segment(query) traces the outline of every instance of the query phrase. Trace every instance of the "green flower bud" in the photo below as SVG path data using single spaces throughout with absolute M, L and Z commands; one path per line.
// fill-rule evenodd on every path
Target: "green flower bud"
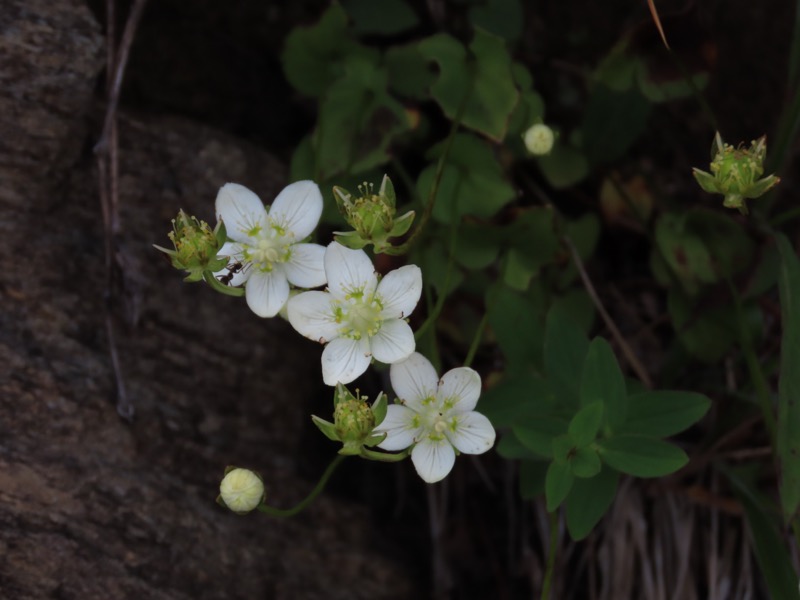
M 412 210 L 395 221 L 396 205 L 396 198 L 393 186 L 389 177 L 385 175 L 378 193 L 374 194 L 374 186 L 366 182 L 358 186 L 360 196 L 354 197 L 348 190 L 334 185 L 333 192 L 339 211 L 354 231 L 350 232 L 336 232 L 336 241 L 352 249 L 361 249 L 370 244 L 374 244 L 376 253 L 392 246 L 388 238 L 402 235 L 408 231 L 415 214 Z
M 723 206 L 737 209 L 743 214 L 747 214 L 746 199 L 758 198 L 778 183 L 780 179 L 774 175 L 762 178 L 766 153 L 766 135 L 752 141 L 749 149 L 742 146 L 735 148 L 731 145 L 723 143 L 718 132 L 715 137 L 715 154 L 710 165 L 710 173 L 695 168 L 692 173 L 703 190 L 710 193 L 718 193 L 724 195 Z
M 546 125 L 539 123 L 532 126 L 523 133 L 523 141 L 528 151 L 535 156 L 540 156 L 549 154 L 553 147 L 555 140 L 555 135 L 552 129 Z
M 220 494 L 217 501 L 237 514 L 245 514 L 257 508 L 264 500 L 265 493 L 263 481 L 257 473 L 247 469 L 229 467 L 220 484 Z
M 156 245 L 155 248 L 168 255 L 174 268 L 188 272 L 187 281 L 198 281 L 203 278 L 204 271 L 217 272 L 224 268 L 227 264 L 227 258 L 217 258 L 217 253 L 224 243 L 226 238 L 225 226 L 220 223 L 212 230 L 207 223 L 187 214 L 181 209 L 176 218 L 172 220 L 173 230 L 168 235 L 174 247 L 174 251 Z
M 369 437 L 376 424 L 375 417 L 371 408 L 366 402 L 368 398 L 361 396 L 357 389 L 355 397 L 343 384 L 337 384 L 335 393 L 334 426 L 336 434 L 343 445 L 340 454 L 359 454 L 364 441 Z

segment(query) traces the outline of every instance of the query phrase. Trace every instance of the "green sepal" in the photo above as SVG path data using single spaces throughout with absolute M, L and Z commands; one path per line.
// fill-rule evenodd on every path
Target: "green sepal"
M 243 296 L 245 292 L 244 288 L 240 287 L 234 287 L 223 285 L 214 275 L 211 271 L 203 271 L 203 278 L 212 289 L 226 295 L 237 297 Z
M 385 201 L 386 205 L 395 210 L 396 205 L 396 196 L 394 188 L 390 178 L 386 175 L 384 175 L 379 192 L 379 196 Z
M 378 397 L 372 405 L 371 409 L 375 419 L 375 427 L 379 426 L 385 418 L 388 410 L 388 399 L 385 393 L 381 392 Z
M 388 237 L 398 237 L 403 235 L 408 232 L 415 218 L 415 211 L 412 210 L 394 220 L 393 226 L 388 235 Z
M 731 193 L 724 196 L 723 202 L 723 206 L 727 208 L 737 209 L 744 215 L 748 214 L 748 209 L 742 194 L 735 194 Z
M 350 231 L 348 232 L 334 232 L 334 237 L 335 241 L 348 248 L 356 250 L 362 249 L 373 242 L 370 240 L 366 240 L 356 231 Z
M 372 447 L 376 446 L 381 443 L 385 440 L 388 434 L 384 432 L 380 434 L 373 434 L 364 440 L 363 445 L 367 447 Z
M 711 174 L 697 168 L 693 168 L 693 175 L 700 186 L 705 192 L 713 194 L 720 193 L 715 177 Z
M 214 231 L 215 237 L 219 247 L 221 247 L 227 240 L 228 242 L 226 227 L 223 221 L 219 221 Z
M 350 192 L 344 188 L 339 186 L 333 186 L 333 195 L 337 205 L 339 211 L 346 219 L 348 215 L 345 207 L 345 203 L 349 201 L 352 196 Z
M 343 447 L 338 451 L 338 454 L 346 456 L 357 456 L 361 454 L 362 450 L 362 441 L 350 440 L 343 443 Z
M 757 181 L 744 193 L 744 197 L 752 199 L 758 198 L 764 194 L 780 182 L 780 178 L 773 174 Z
M 192 272 L 183 279 L 184 282 L 191 283 L 198 282 L 203 279 L 203 272 L 194 271 L 196 272 Z
M 325 436 L 329 439 L 335 442 L 339 442 L 341 441 L 336 433 L 334 424 L 329 422 L 314 415 L 312 415 L 312 421 Z

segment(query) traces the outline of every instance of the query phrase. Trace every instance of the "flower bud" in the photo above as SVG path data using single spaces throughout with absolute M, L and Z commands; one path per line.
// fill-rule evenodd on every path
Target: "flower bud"
M 535 156 L 540 156 L 549 154 L 554 144 L 555 139 L 555 135 L 552 129 L 546 125 L 539 123 L 532 126 L 523 133 L 523 141 L 528 151 Z
M 258 474 L 250 470 L 241 468 L 229 468 L 220 484 L 220 495 L 218 499 L 225 506 L 237 514 L 245 514 L 255 509 L 263 502 L 265 493 L 262 479 Z
M 357 389 L 355 397 L 343 384 L 337 384 L 335 393 L 334 426 L 336 434 L 344 446 L 340 454 L 358 454 L 365 439 L 369 437 L 375 426 L 375 417 L 371 407 L 366 403 L 367 398 L 360 395 Z
M 370 244 L 374 244 L 377 253 L 391 246 L 388 238 L 401 236 L 407 232 L 415 216 L 412 210 L 395 220 L 396 206 L 396 198 L 393 186 L 389 177 L 385 175 L 378 193 L 374 194 L 374 186 L 366 182 L 358 186 L 359 196 L 355 197 L 344 188 L 334 186 L 333 192 L 339 211 L 354 231 L 348 232 L 336 232 L 336 241 L 352 249 L 361 249 Z
M 744 214 L 748 213 L 745 199 L 759 198 L 781 180 L 774 175 L 762 178 L 766 153 L 766 135 L 752 141 L 749 148 L 745 148 L 741 145 L 737 148 L 723 142 L 718 132 L 715 138 L 716 153 L 710 165 L 711 174 L 695 168 L 692 173 L 703 190 L 710 193 L 718 193 L 724 195 L 723 206 L 730 208 L 735 208 Z
M 224 226 L 220 223 L 212 230 L 207 223 L 187 214 L 182 209 L 172 221 L 173 229 L 168 235 L 174 246 L 174 250 L 154 246 L 159 250 L 168 255 L 174 268 L 190 272 L 187 281 L 198 281 L 202 278 L 205 271 L 216 272 L 224 268 L 227 263 L 227 258 L 218 258 L 217 253 L 225 241 L 226 235 Z

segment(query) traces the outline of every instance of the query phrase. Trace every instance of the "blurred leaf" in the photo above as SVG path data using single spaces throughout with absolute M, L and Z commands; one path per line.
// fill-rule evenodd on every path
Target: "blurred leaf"
M 800 362 L 800 263 L 792 246 L 783 234 L 776 234 L 776 241 L 782 258 L 779 282 L 782 322 L 781 362 L 779 386 L 777 449 L 781 472 L 780 494 L 782 507 L 785 518 L 789 520 L 795 517 L 800 503 L 800 370 L 798 366 Z
M 616 431 L 625 420 L 627 409 L 627 394 L 625 381 L 615 356 L 609 344 L 602 338 L 597 337 L 591 342 L 583 365 L 580 386 L 580 402 L 582 406 L 589 406 L 599 401 L 605 408 L 605 419 L 610 431 Z
M 792 564 L 789 551 L 779 533 L 777 525 L 764 506 L 764 501 L 756 495 L 737 471 L 719 464 L 718 469 L 724 473 L 732 485 L 735 493 L 743 506 L 752 537 L 753 550 L 771 597 L 777 599 L 796 600 L 800 599 L 800 593 L 798 593 L 797 577 Z
M 587 292 L 582 288 L 573 288 L 565 293 L 552 299 L 552 306 L 571 319 L 584 333 L 588 333 L 593 327 L 595 319 L 595 310 L 591 299 Z
M 537 157 L 537 162 L 543 174 L 551 186 L 557 189 L 563 189 L 576 184 L 585 178 L 589 172 L 589 164 L 584 154 L 575 147 L 557 139 L 555 144 L 550 154 Z
M 597 401 L 582 407 L 575 415 L 570 422 L 568 428 L 568 432 L 577 446 L 585 446 L 594 441 L 602 424 L 604 413 L 603 401 Z M 588 354 L 591 355 L 591 347 Z
M 694 89 L 703 90 L 708 82 L 708 73 L 696 73 L 691 76 L 690 82 L 682 78 L 676 78 L 664 81 L 657 81 L 650 73 L 647 64 L 643 61 L 638 61 L 635 77 L 639 91 L 648 100 L 655 103 L 660 103 L 688 97 L 694 95 Z
M 282 56 L 283 65 L 288 81 L 300 92 L 313 97 L 320 96 L 341 74 L 341 60 L 348 55 L 370 56 L 377 57 L 376 52 L 362 46 L 352 39 L 347 28 L 347 16 L 339 4 L 333 4 L 322 16 L 318 24 L 308 27 L 299 27 L 292 30 L 287 37 Z
M 587 446 L 576 448 L 570 460 L 573 474 L 578 478 L 582 479 L 593 478 L 601 471 L 602 466 L 601 461 L 596 450 L 591 447 Z
M 520 100 L 514 110 L 510 118 L 508 128 L 508 135 L 516 134 L 521 136 L 529 127 L 538 122 L 543 122 L 545 113 L 545 106 L 542 98 L 536 91 L 523 91 L 520 96 Z M 521 137 L 519 141 L 521 145 Z
M 423 100 L 429 98 L 429 89 L 436 76 L 428 68 L 428 62 L 419 49 L 417 44 L 402 46 L 391 46 L 384 55 L 384 61 L 388 74 L 388 82 L 390 89 L 402 95 L 418 100 Z M 371 0 L 371 4 L 379 5 Z
M 557 310 L 551 308 L 546 319 L 544 342 L 544 359 L 545 369 L 550 383 L 558 401 L 566 406 L 578 406 L 580 395 L 580 384 L 581 378 L 576 371 L 576 365 L 583 365 L 589 346 L 588 340 L 579 327 Z
M 778 280 L 781 263 L 779 252 L 776 244 L 765 244 L 762 247 L 756 264 L 742 295 L 742 300 L 744 301 L 757 298 L 769 291 L 775 286 Z
M 594 81 L 616 92 L 625 92 L 632 89 L 640 60 L 628 53 L 629 39 L 624 39 L 617 44 L 612 49 L 600 63 L 593 74 Z
M 503 38 L 510 43 L 514 43 L 521 37 L 524 20 L 524 16 L 520 0 L 488 0 L 482 5 L 474 6 L 469 12 L 469 19 L 473 25 Z
M 586 213 L 577 219 L 566 221 L 565 232 L 572 241 L 581 259 L 585 260 L 593 254 L 600 235 L 600 222 L 596 214 Z M 562 251 L 565 257 L 565 263 L 558 277 L 558 287 L 565 288 L 578 277 L 578 271 L 568 251 L 565 247 Z
M 419 261 L 422 270 L 430 284 L 438 295 L 449 294 L 460 286 L 464 278 L 463 274 L 456 264 L 449 265 L 449 257 L 444 242 L 436 240 L 422 249 Z
M 545 458 L 553 458 L 553 445 L 555 440 L 567 432 L 568 423 L 566 419 L 548 416 L 532 418 L 522 418 L 518 419 L 513 429 L 515 435 L 522 445 L 540 457 Z
M 559 248 L 559 239 L 556 233 L 556 222 L 553 210 L 548 207 L 531 207 L 518 212 L 513 222 L 504 229 L 507 244 L 518 252 L 520 260 L 535 274 L 543 265 L 553 261 Z
M 546 461 L 524 460 L 520 463 L 519 476 L 520 495 L 523 500 L 531 500 L 540 496 L 545 493 L 545 482 L 547 470 L 549 465 Z
M 433 212 L 434 219 L 442 223 L 449 223 L 463 215 L 472 215 L 485 218 L 493 216 L 498 210 L 515 197 L 515 190 L 506 180 L 500 166 L 488 145 L 474 135 L 458 134 L 455 139 L 440 183 Z M 434 179 L 436 165 L 432 164 L 419 175 L 417 187 L 421 197 L 427 198 Z M 432 149 L 427 158 L 433 160 L 437 159 L 442 151 L 442 143 Z
M 501 435 L 501 438 L 496 448 L 497 453 L 502 457 L 508 460 L 514 460 L 521 459 L 523 460 L 538 459 L 539 455 L 533 452 L 521 443 L 513 431 L 507 431 Z
M 655 438 L 637 435 L 619 435 L 598 442 L 602 460 L 611 467 L 623 473 L 643 478 L 664 476 L 673 473 L 681 468 L 688 462 L 688 458 L 683 450 L 674 445 Z
M 548 382 L 530 373 L 521 373 L 507 378 L 490 388 L 481 396 L 480 407 L 480 412 L 490 420 L 495 428 L 511 427 L 538 418 L 552 414 L 554 401 Z M 563 429 L 566 431 L 566 421 Z
M 586 537 L 606 512 L 615 498 L 619 474 L 611 468 L 603 468 L 598 475 L 590 479 L 576 479 L 566 501 L 566 515 L 567 527 L 572 539 L 578 541 Z
M 501 243 L 501 231 L 489 224 L 469 221 L 461 223 L 454 253 L 456 261 L 467 269 L 484 269 L 492 264 L 497 258 Z
M 543 336 L 542 313 L 541 307 L 534 305 L 530 299 L 519 294 L 502 285 L 497 285 L 490 290 L 487 301 L 489 323 L 500 347 L 509 363 L 509 371 L 524 366 L 528 367 L 541 365 Z
M 546 474 L 545 487 L 547 506 L 547 512 L 554 512 L 566 497 L 572 486 L 574 479 L 569 463 L 558 463 L 554 461 L 549 466 Z
M 710 407 L 711 401 L 705 396 L 699 393 L 675 391 L 647 391 L 628 396 L 628 409 L 627 418 L 621 430 L 623 432 L 659 437 L 666 437 L 681 432 L 700 420 Z
M 353 20 L 353 29 L 356 34 L 392 35 L 403 32 L 416 26 L 419 20 L 412 8 L 403 0 L 382 0 L 378 2 L 371 0 L 341 0 L 344 8 Z
M 620 158 L 644 131 L 652 105 L 636 90 L 618 92 L 600 84 L 594 87 L 585 112 L 582 127 L 584 153 L 591 164 L 605 164 Z

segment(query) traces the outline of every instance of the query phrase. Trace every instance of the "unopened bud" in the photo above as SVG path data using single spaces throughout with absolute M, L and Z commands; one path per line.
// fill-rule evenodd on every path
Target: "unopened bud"
M 260 476 L 251 470 L 240 468 L 229 469 L 220 484 L 220 493 L 219 500 L 232 511 L 238 514 L 245 514 L 257 508 L 264 499 L 264 485 Z
M 549 154 L 553 147 L 555 139 L 555 135 L 552 129 L 546 125 L 539 123 L 528 128 L 523 135 L 523 141 L 528 151 L 532 154 L 538 156 Z

